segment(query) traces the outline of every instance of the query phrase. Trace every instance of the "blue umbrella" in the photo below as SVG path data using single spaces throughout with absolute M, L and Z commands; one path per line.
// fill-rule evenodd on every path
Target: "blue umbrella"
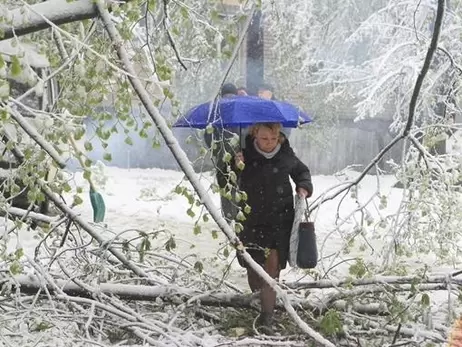
M 243 127 L 250 126 L 257 123 L 281 123 L 282 126 L 288 128 L 295 128 L 300 124 L 312 122 L 312 118 L 295 106 L 289 103 L 279 101 L 263 99 L 259 97 L 247 96 L 235 96 L 228 98 L 223 98 L 217 101 L 204 103 L 197 106 L 188 111 L 185 116 L 180 117 L 173 126 L 176 127 L 189 127 L 203 129 L 210 125 L 217 127 Z

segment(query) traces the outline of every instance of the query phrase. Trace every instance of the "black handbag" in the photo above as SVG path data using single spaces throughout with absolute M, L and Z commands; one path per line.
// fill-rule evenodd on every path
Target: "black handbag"
M 307 209 L 305 213 L 306 221 L 300 222 L 298 230 L 299 236 L 298 246 L 297 253 L 297 267 L 304 269 L 308 269 L 315 268 L 317 264 L 318 258 L 317 244 L 316 243 L 315 226 L 313 221 L 310 221 L 308 201 L 307 203 Z

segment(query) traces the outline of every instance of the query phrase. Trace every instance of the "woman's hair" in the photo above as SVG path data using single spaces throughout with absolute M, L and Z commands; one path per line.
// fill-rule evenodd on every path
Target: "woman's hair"
M 285 136 L 281 134 L 282 127 L 280 123 L 258 123 L 253 126 L 250 129 L 249 133 L 250 133 L 252 137 L 256 137 L 256 136 L 258 132 L 261 128 L 265 128 L 269 129 L 273 132 L 279 134 L 279 143 L 283 143 L 285 139 Z

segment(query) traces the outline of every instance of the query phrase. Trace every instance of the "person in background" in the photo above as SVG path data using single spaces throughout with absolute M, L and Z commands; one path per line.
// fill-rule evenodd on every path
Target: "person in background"
M 287 139 L 281 131 L 281 123 L 259 123 L 252 127 L 246 138 L 246 146 L 242 152 L 238 152 L 234 159 L 234 169 L 240 177 L 239 189 L 247 194 L 247 203 L 251 209 L 242 223 L 244 229 L 238 235 L 247 251 L 256 262 L 261 265 L 270 276 L 275 279 L 279 278 L 280 270 L 285 268 L 289 255 L 290 235 L 294 219 L 294 206 L 293 189 L 290 181 L 291 177 L 296 186 L 296 192 L 303 198 L 311 197 L 313 190 L 310 171 L 295 155 Z M 257 325 L 262 333 L 272 334 L 272 317 L 276 302 L 276 294 L 270 286 L 265 283 L 257 273 L 253 271 L 242 258 L 238 256 L 239 265 L 247 269 L 248 282 L 252 292 L 260 291 L 261 312 L 257 320 Z M 243 170 L 239 171 L 242 162 L 245 164 Z
M 263 83 L 259 86 L 258 91 L 258 96 L 263 99 L 272 100 L 276 101 L 277 100 L 274 93 L 274 88 L 271 84 L 265 83 Z M 292 130 L 291 128 L 283 128 L 282 131 L 287 138 L 289 138 Z
M 240 87 L 238 88 L 237 89 L 237 95 L 242 96 L 248 96 L 248 93 L 245 87 Z
M 220 94 L 222 98 L 227 98 L 232 97 L 238 95 L 238 90 L 236 86 L 232 83 L 226 83 L 222 86 Z
M 276 100 L 274 93 L 274 89 L 273 86 L 267 83 L 263 83 L 259 86 L 258 91 L 258 96 L 265 99 L 270 100 Z
M 224 161 L 224 157 L 226 153 L 230 153 L 233 157 L 237 150 L 231 143 L 231 140 L 237 135 L 238 129 L 232 128 L 217 128 L 219 127 L 213 129 L 212 133 L 205 132 L 204 139 L 207 146 L 212 152 L 212 160 L 215 167 L 217 184 L 220 189 L 221 211 L 228 223 L 235 219 L 237 212 L 237 207 L 234 201 L 235 191 L 235 187 L 228 185 L 229 178 L 229 174 L 228 170 L 229 164 Z M 219 95 L 223 98 L 228 98 L 235 97 L 239 91 L 233 83 L 225 83 L 222 87 Z M 230 190 L 231 199 L 226 198 L 226 190 Z

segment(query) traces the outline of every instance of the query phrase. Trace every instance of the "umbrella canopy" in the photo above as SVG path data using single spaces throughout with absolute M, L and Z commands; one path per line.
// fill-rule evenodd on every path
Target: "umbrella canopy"
M 217 127 L 243 127 L 250 126 L 257 123 L 281 123 L 282 126 L 288 128 L 296 128 L 298 125 L 311 122 L 312 118 L 295 106 L 289 103 L 278 101 L 263 99 L 259 97 L 247 96 L 235 96 L 228 98 L 224 98 L 214 102 L 209 102 L 201 104 L 189 110 L 185 116 L 180 117 L 173 126 L 176 127 L 189 127 L 203 129 L 210 125 Z

